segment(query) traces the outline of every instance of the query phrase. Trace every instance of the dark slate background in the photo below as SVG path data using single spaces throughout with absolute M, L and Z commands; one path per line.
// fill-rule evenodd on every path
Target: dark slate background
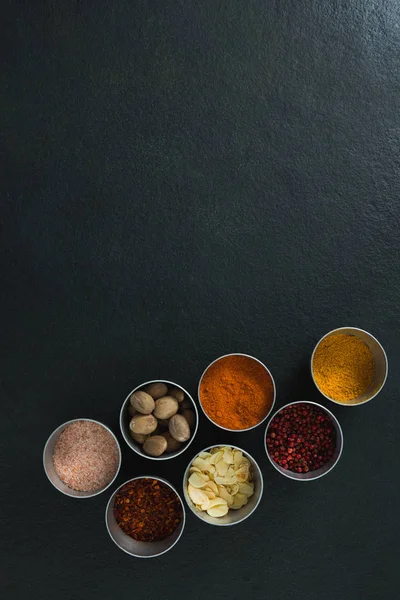
M 398 0 L 194 1 L 31 0 L 11 2 L 2 21 L 3 52 L 1 123 L 4 139 L 1 215 L 1 285 L 2 511 L 2 597 L 68 600 L 121 599 L 128 597 L 317 600 L 390 600 L 397 597 L 399 582 L 398 454 L 399 390 L 399 256 L 400 10 Z M 86 502 L 66 498 L 51 487 L 42 470 L 42 448 L 50 432 L 65 420 L 86 415 L 104 421 L 118 433 L 118 409 L 129 390 L 144 380 L 160 377 L 175 380 L 195 394 L 199 377 L 209 362 L 225 352 L 247 352 L 266 362 L 276 379 L 279 405 L 304 398 L 324 402 L 311 383 L 308 360 L 316 342 L 327 330 L 344 325 L 360 326 L 376 335 L 388 353 L 392 371 L 379 398 L 361 408 L 330 406 L 344 427 L 345 451 L 337 468 L 324 479 L 304 485 L 289 481 L 276 472 L 264 456 L 262 427 L 246 434 L 226 435 L 203 419 L 194 446 L 177 460 L 157 465 L 133 455 L 122 441 L 123 467 L 117 483 L 144 472 L 165 476 L 178 486 L 191 455 L 209 443 L 237 443 L 255 455 L 262 467 L 266 487 L 261 506 L 249 520 L 235 528 L 210 528 L 189 513 L 184 537 L 172 552 L 151 562 L 131 559 L 110 542 L 103 522 L 108 493 Z

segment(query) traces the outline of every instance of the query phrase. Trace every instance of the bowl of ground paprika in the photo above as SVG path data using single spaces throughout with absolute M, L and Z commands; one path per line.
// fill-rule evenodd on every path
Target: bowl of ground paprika
M 118 547 L 129 555 L 140 558 L 153 558 L 165 553 L 175 545 L 182 535 L 185 524 L 185 511 L 182 499 L 174 487 L 163 478 L 151 476 L 139 476 L 124 483 L 113 493 L 107 505 L 105 515 L 106 527 L 111 538 Z
M 308 481 L 317 479 L 325 475 L 333 469 L 339 460 L 343 450 L 343 435 L 341 427 L 335 416 L 328 409 L 314 402 L 301 401 L 287 404 L 276 412 L 267 425 L 265 436 L 265 449 L 268 457 L 273 466 L 283 475 L 291 479 L 302 481 Z
M 208 366 L 201 377 L 198 388 L 198 394 L 201 407 L 207 418 L 219 428 L 229 431 L 244 431 L 252 429 L 260 424 L 268 417 L 275 403 L 276 391 L 274 380 L 269 370 L 261 361 L 247 354 L 233 353 L 219 357 Z
M 388 362 L 386 354 L 383 348 L 376 338 L 366 331 L 355 327 L 342 327 L 331 331 L 321 338 L 314 350 L 311 359 L 311 369 L 313 380 L 320 393 L 329 400 L 343 406 L 356 406 L 370 401 L 380 392 L 386 381 L 388 369 Z

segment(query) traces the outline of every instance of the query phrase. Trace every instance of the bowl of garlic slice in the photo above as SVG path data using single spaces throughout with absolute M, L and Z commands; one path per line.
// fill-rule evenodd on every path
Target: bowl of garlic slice
M 185 499 L 189 507 L 197 517 L 212 525 L 227 526 L 240 523 L 250 516 L 256 509 L 261 499 L 263 491 L 263 479 L 261 471 L 256 461 L 247 452 L 236 446 L 215 445 L 204 449 L 191 460 L 184 474 L 183 485 Z

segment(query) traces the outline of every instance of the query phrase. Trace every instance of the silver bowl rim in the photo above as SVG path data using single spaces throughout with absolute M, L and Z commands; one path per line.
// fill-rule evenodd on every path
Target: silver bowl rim
M 127 554 L 136 558 L 149 559 L 158 557 L 172 549 L 180 539 L 183 533 L 186 523 L 186 512 L 185 505 L 180 494 L 174 486 L 167 480 L 160 476 L 148 475 L 141 475 L 129 479 L 120 485 L 116 489 L 111 495 L 107 503 L 105 511 L 105 523 L 109 536 L 118 548 Z M 175 541 L 166 549 L 156 554 L 144 556 L 130 552 L 119 545 L 110 531 L 107 520 L 107 514 L 111 503 L 120 489 L 126 484 L 139 479 L 151 479 L 159 481 L 169 486 L 176 494 L 180 501 L 182 508 L 182 514 L 183 514 L 181 530 Z M 150 542 L 141 542 L 144 543 L 152 543 Z
M 43 452 L 43 466 L 47 477 L 51 484 L 61 493 L 69 497 L 79 499 L 87 499 L 98 495 L 104 492 L 113 484 L 119 473 L 122 462 L 122 452 L 117 437 L 109 427 L 103 423 L 97 420 L 89 418 L 75 418 L 77 419 L 72 419 L 63 423 L 52 432 L 46 441 Z M 45 463 L 45 457 L 47 448 L 52 438 L 58 433 L 57 438 L 67 426 L 78 421 L 89 421 L 97 424 L 103 427 L 111 434 L 117 445 L 119 456 L 118 466 L 115 474 L 111 481 L 103 488 L 95 492 L 77 496 L 69 493 L 61 489 L 50 479 Z
M 165 379 L 155 379 L 143 383 L 135 387 L 126 397 L 121 407 L 119 420 L 120 430 L 123 437 L 129 448 L 141 456 L 150 460 L 161 461 L 170 460 L 175 458 L 184 452 L 191 444 L 197 434 L 199 422 L 199 413 L 195 401 L 189 392 L 179 384 Z M 130 396 L 136 391 L 153 383 L 163 383 L 180 388 L 185 393 L 192 403 L 196 418 L 196 423 L 191 438 L 185 443 L 181 449 L 174 453 L 163 455 L 159 457 L 153 457 L 142 452 L 134 445 L 134 441 L 127 437 L 125 434 L 123 426 L 124 420 L 124 409 L 129 400 Z
M 337 464 L 343 452 L 344 440 L 343 431 L 337 418 L 329 409 L 318 403 L 306 400 L 301 400 L 289 403 L 288 403 L 277 410 L 271 417 L 266 427 L 264 437 L 264 445 L 265 451 L 269 460 L 276 470 L 282 475 L 292 480 L 303 482 L 315 481 L 328 474 Z M 330 468 L 324 472 L 314 477 L 309 477 L 306 479 L 296 477 L 295 473 L 291 474 L 282 472 L 278 467 L 271 457 L 268 450 L 266 441 L 268 429 L 272 421 L 276 416 L 280 412 L 284 409 L 295 404 L 310 404 L 319 407 L 328 414 L 335 424 L 340 435 L 340 446 L 337 458 Z
M 214 444 L 206 447 L 195 454 L 188 464 L 184 472 L 183 479 L 183 495 L 188 506 L 194 515 L 202 521 L 202 522 L 212 526 L 218 526 L 227 527 L 236 525 L 243 522 L 253 514 L 259 505 L 263 495 L 264 483 L 262 472 L 258 463 L 250 453 L 238 446 L 231 444 Z M 217 447 L 223 447 L 227 446 L 240 451 L 247 457 L 249 457 L 256 468 L 259 476 L 260 486 L 260 491 L 258 499 L 252 510 L 241 519 L 232 523 L 217 523 L 219 522 L 212 523 L 201 518 L 192 506 L 187 497 L 186 486 L 186 481 L 188 477 L 188 472 L 193 461 L 201 452 L 205 452 Z
M 230 353 L 219 356 L 208 365 L 201 375 L 198 386 L 198 395 L 199 403 L 203 413 L 209 421 L 222 430 L 234 433 L 242 433 L 254 429 L 263 423 L 267 419 L 274 407 L 276 400 L 276 396 L 277 394 L 275 381 L 270 370 L 262 361 L 251 355 L 237 352 L 238 353 Z M 231 429 L 224 427 L 213 420 L 206 412 L 202 404 L 200 392 L 200 388 L 202 380 L 206 372 L 212 365 L 220 360 L 230 356 L 242 356 L 253 359 L 260 364 L 268 373 L 272 381 L 274 393 L 271 406 L 266 415 L 256 424 L 250 427 L 239 429 Z
M 346 326 L 342 327 L 336 328 L 328 332 L 323 336 L 320 339 L 315 346 L 311 356 L 310 363 L 311 375 L 318 392 L 328 400 L 340 406 L 349 407 L 361 406 L 373 400 L 382 390 L 386 382 L 388 374 L 388 360 L 387 355 L 382 345 L 377 338 L 367 331 L 361 328 L 350 326 Z M 350 330 L 348 329 L 362 332 L 374 340 L 381 350 L 385 361 L 385 376 L 379 389 L 368 399 L 362 402 L 349 404 L 338 401 L 328 396 L 322 392 L 315 380 L 313 370 L 313 361 L 315 353 L 319 345 L 324 339 L 332 334 L 345 330 Z

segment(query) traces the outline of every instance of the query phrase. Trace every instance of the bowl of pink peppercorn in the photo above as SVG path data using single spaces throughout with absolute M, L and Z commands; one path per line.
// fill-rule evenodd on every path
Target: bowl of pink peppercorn
M 267 455 L 272 464 L 280 473 L 289 478 L 300 481 L 308 481 L 317 479 L 325 475 L 332 470 L 339 460 L 343 447 L 343 433 L 340 425 L 335 416 L 326 408 L 316 403 L 303 401 L 287 404 L 276 412 L 267 425 L 265 437 L 265 447 Z

